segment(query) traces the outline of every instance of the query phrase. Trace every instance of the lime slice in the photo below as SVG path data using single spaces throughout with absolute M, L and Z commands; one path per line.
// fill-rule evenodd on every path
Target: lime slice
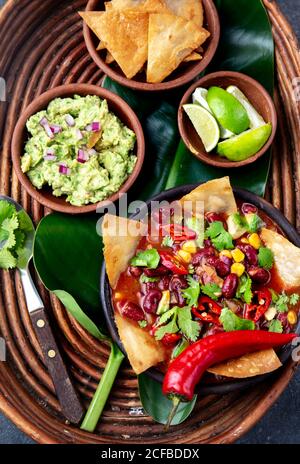
M 256 154 L 266 143 L 271 135 L 272 129 L 272 124 L 268 123 L 258 128 L 249 130 L 243 133 L 228 140 L 222 142 L 218 144 L 217 151 L 219 155 L 227 158 L 232 161 L 241 161 L 247 159 L 252 156 Z
M 247 112 L 250 122 L 250 128 L 252 129 L 260 127 L 266 124 L 266 123 L 263 118 L 257 111 L 239 88 L 235 86 L 230 86 L 227 88 L 227 92 L 234 96 L 244 107 Z
M 250 126 L 250 121 L 246 111 L 242 104 L 232 95 L 225 90 L 219 87 L 211 87 L 208 91 L 207 97 L 207 101 L 213 113 L 217 120 L 225 129 L 229 130 L 235 134 L 239 134 L 247 130 Z
M 190 119 L 195 128 L 196 131 L 200 137 L 207 152 L 211 152 L 217 145 L 220 138 L 220 130 L 217 122 L 213 115 L 207 110 L 201 106 L 196 104 L 187 104 L 182 106 Z
M 204 88 L 200 87 L 195 90 L 195 91 L 192 96 L 193 102 L 194 104 L 198 104 L 209 111 L 212 115 L 212 112 L 207 102 L 207 96 L 208 90 Z M 220 138 L 223 139 L 227 139 L 235 135 L 234 134 L 234 133 L 226 129 L 219 124 L 220 128 Z

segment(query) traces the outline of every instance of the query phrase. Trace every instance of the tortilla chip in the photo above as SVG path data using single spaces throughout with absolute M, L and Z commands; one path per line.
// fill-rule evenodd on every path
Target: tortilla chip
M 165 0 L 165 2 L 168 7 L 175 15 L 180 16 L 188 20 L 194 21 L 199 27 L 203 27 L 204 16 L 203 9 L 202 0 Z
M 147 81 L 151 83 L 157 83 L 161 82 L 174 71 L 187 56 L 188 56 L 208 38 L 210 33 L 204 29 L 196 26 L 194 22 L 186 20 L 180 17 L 168 14 L 150 14 L 149 21 L 149 41 L 148 58 Z
M 121 273 L 125 271 L 131 258 L 135 255 L 136 249 L 142 237 L 147 229 L 147 225 L 141 222 L 127 219 L 127 218 L 106 214 L 104 217 L 102 225 L 102 232 L 104 247 L 104 256 L 106 265 L 106 269 L 110 284 L 113 289 L 116 287 Z
M 149 13 L 170 13 L 170 11 L 165 4 L 163 0 L 113 0 L 111 3 L 115 9 L 122 10 L 131 8 L 137 11 Z
M 280 234 L 272 230 L 263 228 L 261 232 L 261 237 L 266 247 L 272 250 L 274 257 L 274 261 L 279 275 L 286 289 L 289 289 L 300 286 L 300 249 L 294 245 L 287 239 Z
M 94 148 L 94 147 L 98 142 L 100 139 L 102 134 L 102 130 L 95 132 L 89 137 L 87 144 L 87 148 L 90 149 Z
M 96 50 L 99 51 L 106 49 L 106 46 L 103 41 L 100 41 L 98 47 L 97 46 Z
M 184 59 L 184 62 L 188 62 L 201 60 L 202 58 L 202 57 L 199 53 L 195 52 L 194 52 L 189 55 L 189 56 Z
M 221 213 L 223 212 L 229 215 L 237 212 L 237 207 L 234 195 L 230 183 L 229 177 L 223 177 L 223 178 L 211 180 L 206 183 L 201 185 L 182 198 L 180 201 L 181 206 L 188 210 L 189 206 L 186 202 L 192 203 L 197 202 L 204 202 L 204 212 L 212 212 Z
M 121 341 L 124 347 L 131 365 L 136 374 L 139 374 L 165 360 L 166 353 L 162 343 L 156 341 L 149 333 L 149 332 L 132 323 L 127 319 L 116 312 L 115 315 L 115 319 Z
M 105 61 L 107 64 L 110 64 L 114 62 L 115 61 L 113 57 L 108 50 Z
M 233 359 L 208 369 L 210 373 L 221 376 L 235 378 L 247 378 L 272 372 L 282 366 L 281 362 L 273 349 L 272 349 L 262 351 L 248 354 L 236 359 Z
M 145 13 L 130 10 L 120 11 L 113 9 L 105 12 L 86 12 L 80 14 L 99 39 L 105 43 L 107 49 L 123 71 L 127 78 L 132 78 L 140 71 L 147 59 L 148 41 L 148 21 L 149 15 Z

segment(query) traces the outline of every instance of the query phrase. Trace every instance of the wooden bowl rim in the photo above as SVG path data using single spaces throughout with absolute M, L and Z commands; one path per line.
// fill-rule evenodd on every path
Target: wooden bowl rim
M 84 214 L 94 212 L 99 208 L 103 207 L 112 202 L 116 201 L 131 188 L 141 171 L 145 155 L 145 141 L 142 126 L 136 114 L 124 100 L 110 91 L 99 86 L 88 84 L 66 84 L 51 89 L 43 93 L 33 100 L 22 113 L 17 123 L 13 133 L 12 142 L 12 158 L 14 169 L 21 184 L 33 198 L 46 207 L 59 212 L 73 214 Z M 126 181 L 122 186 L 120 190 L 105 200 L 97 203 L 84 206 L 76 206 L 66 203 L 62 203 L 61 197 L 56 198 L 52 193 L 50 198 L 46 197 L 43 192 L 36 189 L 32 184 L 26 174 L 22 173 L 20 160 L 22 155 L 19 148 L 24 145 L 24 132 L 26 129 L 26 123 L 29 117 L 46 107 L 54 99 L 60 97 L 65 97 L 76 94 L 81 95 L 95 95 L 107 100 L 109 106 L 113 102 L 122 112 L 126 114 L 131 121 L 133 129 L 136 135 L 136 150 L 137 162 L 133 171 Z
M 83 33 L 86 46 L 90 55 L 97 66 L 108 76 L 120 84 L 133 89 L 143 91 L 159 91 L 175 89 L 184 85 L 190 82 L 205 70 L 212 60 L 217 50 L 220 38 L 221 29 L 220 22 L 217 10 L 213 0 L 203 0 L 204 11 L 207 16 L 208 12 L 213 22 L 213 29 L 210 33 L 212 38 L 202 60 L 198 63 L 194 65 L 194 67 L 187 71 L 181 76 L 175 79 L 161 83 L 153 84 L 145 82 L 140 82 L 133 79 L 126 78 L 122 71 L 117 72 L 102 59 L 94 44 L 93 37 L 93 33 L 84 21 L 83 27 Z M 89 0 L 85 11 L 93 11 L 95 0 Z
M 278 120 L 276 108 L 272 98 L 269 93 L 258 81 L 243 73 L 230 71 L 220 71 L 206 75 L 191 85 L 190 87 L 185 93 L 179 105 L 178 114 L 178 125 L 180 134 L 187 148 L 191 147 L 190 138 L 187 133 L 184 118 L 184 114 L 183 105 L 189 102 L 192 94 L 196 89 L 198 87 L 204 87 L 209 80 L 227 77 L 238 78 L 249 86 L 250 85 L 256 88 L 259 93 L 265 98 L 268 103 L 271 117 L 270 117 L 272 125 L 272 132 L 268 141 L 256 154 L 246 160 L 235 162 L 229 161 L 222 157 L 223 161 L 218 161 L 221 157 L 217 154 L 212 156 L 211 154 L 197 151 L 197 155 L 193 150 L 191 153 L 205 164 L 226 169 L 243 167 L 252 164 L 264 155 L 269 150 L 273 143 L 276 135 Z
M 279 210 L 266 200 L 247 190 L 238 188 L 233 188 L 234 194 L 245 202 L 253 203 L 260 209 L 266 213 L 276 224 L 278 224 L 289 240 L 300 248 L 300 236 L 294 227 Z M 111 300 L 111 289 L 106 272 L 105 260 L 102 266 L 100 278 L 100 299 L 108 328 L 112 338 L 123 353 L 127 356 L 123 345 L 120 339 L 114 317 L 114 309 Z M 198 388 L 202 395 L 216 394 L 221 395 L 236 391 L 241 391 L 247 388 L 255 386 L 257 384 L 278 373 L 278 368 L 276 371 L 259 376 L 242 379 L 230 380 L 220 384 L 210 383 L 200 383 Z M 201 184 L 190 184 L 173 188 L 165 191 L 159 194 L 147 201 L 147 209 L 152 201 L 173 201 L 190 192 Z M 283 365 L 287 362 L 291 354 L 292 346 L 288 345 L 280 349 L 278 355 Z M 153 366 L 145 372 L 151 378 L 161 383 L 163 382 L 164 375 Z M 294 332 L 300 335 L 300 319 Z M 129 217 L 133 220 L 136 215 L 134 214 Z M 139 219 L 141 216 L 141 211 L 139 211 Z

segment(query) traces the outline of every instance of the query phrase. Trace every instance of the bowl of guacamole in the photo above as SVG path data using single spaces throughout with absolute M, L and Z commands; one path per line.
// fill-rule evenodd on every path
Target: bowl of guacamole
M 144 160 L 145 144 L 142 128 L 136 115 L 124 100 L 107 90 L 96 86 L 85 84 L 72 84 L 58 87 L 50 90 L 33 101 L 21 116 L 14 131 L 12 146 L 12 152 L 14 167 L 20 181 L 32 197 L 52 210 L 74 214 L 94 211 L 105 202 L 115 201 L 132 186 L 139 174 Z

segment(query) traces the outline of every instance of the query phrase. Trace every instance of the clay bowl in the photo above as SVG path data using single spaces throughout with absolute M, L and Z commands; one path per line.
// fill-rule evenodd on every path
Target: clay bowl
M 85 42 L 90 55 L 98 67 L 107 75 L 115 81 L 122 85 L 138 90 L 145 91 L 158 91 L 174 89 L 188 83 L 205 70 L 213 58 L 217 49 L 220 37 L 220 23 L 217 11 L 215 6 L 213 0 L 203 0 L 204 14 L 204 27 L 210 31 L 211 35 L 209 39 L 203 45 L 204 51 L 202 60 L 198 62 L 193 62 L 181 64 L 178 69 L 171 74 L 164 82 L 156 84 L 147 83 L 145 73 L 140 73 L 132 79 L 127 79 L 116 63 L 109 64 L 105 64 L 106 50 L 100 51 L 95 50 L 99 44 L 99 40 L 86 24 L 83 25 L 83 30 Z M 104 0 L 89 0 L 85 11 L 101 11 L 105 9 L 104 4 Z
M 86 84 L 71 84 L 57 87 L 45 92 L 34 100 L 21 115 L 14 130 L 12 141 L 12 156 L 14 168 L 20 182 L 29 194 L 36 200 L 43 205 L 55 211 L 72 214 L 82 214 L 92 212 L 109 202 L 113 202 L 119 200 L 120 196 L 127 192 L 134 183 L 140 172 L 143 164 L 145 152 L 145 144 L 143 130 L 137 116 L 124 100 L 118 96 L 107 90 L 97 86 Z M 25 143 L 29 136 L 26 127 L 26 123 L 29 117 L 42 110 L 46 109 L 49 103 L 54 99 L 60 97 L 71 97 L 76 94 L 81 96 L 94 95 L 107 100 L 110 111 L 114 113 L 123 123 L 135 132 L 137 139 L 135 150 L 137 157 L 137 162 L 133 172 L 123 185 L 120 190 L 104 201 L 94 204 L 89 204 L 85 206 L 74 206 L 66 202 L 64 197 L 55 197 L 52 193 L 52 189 L 48 187 L 38 190 L 33 186 L 26 174 L 22 173 L 20 160 L 24 150 Z
M 260 83 L 245 74 L 234 72 L 222 71 L 207 75 L 193 84 L 186 92 L 181 101 L 178 112 L 178 123 L 181 136 L 188 149 L 200 160 L 206 164 L 222 168 L 235 168 L 245 166 L 253 163 L 265 154 L 271 146 L 275 137 L 277 126 L 277 115 L 274 103 L 270 95 Z M 207 153 L 201 140 L 184 110 L 183 105 L 192 102 L 192 95 L 196 88 L 203 87 L 208 89 L 212 86 L 217 86 L 225 89 L 231 85 L 235 85 L 243 92 L 255 108 L 262 116 L 266 122 L 271 122 L 273 130 L 269 139 L 262 149 L 253 156 L 243 161 L 234 162 L 220 156 L 216 152 Z
M 267 215 L 277 224 L 284 235 L 293 243 L 300 248 L 300 237 L 295 229 L 279 210 L 262 198 L 246 190 L 234 188 L 235 197 L 243 202 L 254 204 Z M 200 383 L 198 388 L 202 395 L 211 394 L 224 394 L 235 391 L 245 389 L 265 380 L 268 376 L 276 375 L 277 371 L 272 373 L 241 380 L 235 380 L 229 379 L 225 381 L 221 382 L 212 381 L 208 379 Z M 100 282 L 100 297 L 102 306 L 109 331 L 113 339 L 126 356 L 126 353 L 120 340 L 117 328 L 114 319 L 114 310 L 111 297 L 111 290 L 106 272 L 105 262 L 102 267 Z M 168 190 L 154 197 L 147 202 L 147 206 L 139 214 L 139 219 L 148 213 L 148 208 L 152 201 L 160 202 L 166 201 L 170 203 L 180 198 L 188 193 L 199 185 L 185 185 Z M 283 365 L 287 362 L 291 355 L 293 347 L 289 345 L 280 349 L 277 353 Z M 162 383 L 163 379 L 163 374 L 155 368 L 151 368 L 145 373 L 155 380 Z M 300 334 L 300 320 L 295 330 L 296 334 Z M 135 214 L 130 217 L 135 219 Z

